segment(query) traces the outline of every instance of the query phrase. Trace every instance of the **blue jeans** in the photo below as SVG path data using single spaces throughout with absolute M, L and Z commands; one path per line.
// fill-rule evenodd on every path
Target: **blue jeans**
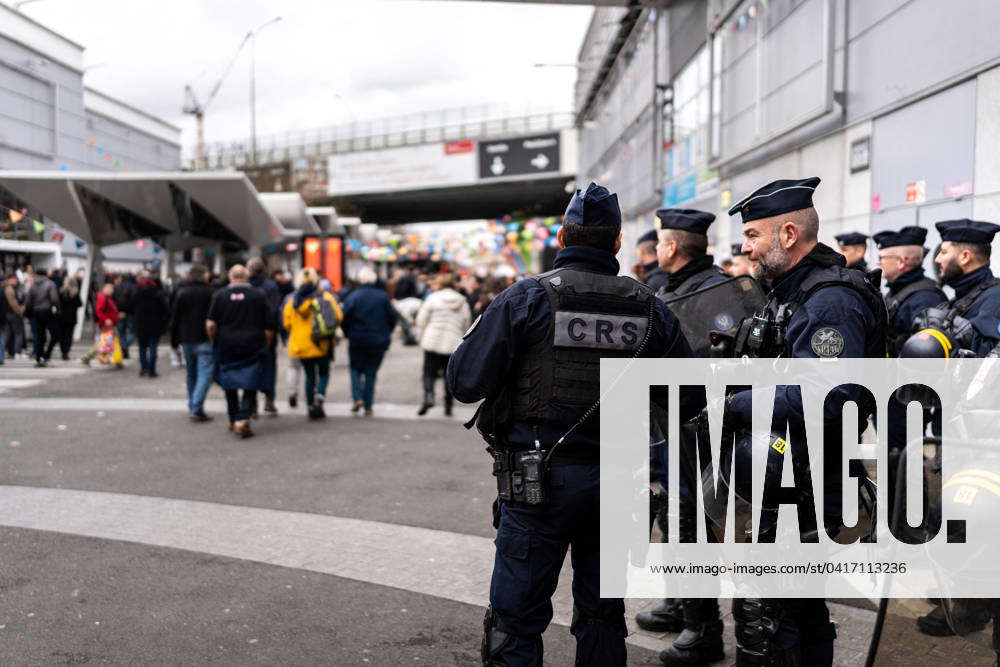
M 134 321 L 131 314 L 126 313 L 119 320 L 116 325 L 118 330 L 120 344 L 124 355 L 128 357 L 128 349 L 135 340 L 135 334 Z
M 362 371 L 350 368 L 352 397 L 355 402 L 361 401 L 366 409 L 371 409 L 373 404 L 375 383 L 377 370 L 377 366 L 367 368 Z
M 305 386 L 306 402 L 307 406 L 313 406 L 317 396 L 321 399 L 324 399 L 329 378 L 330 362 L 330 358 L 326 356 L 321 357 L 305 358 L 300 359 L 305 376 Z
M 186 343 L 182 344 L 186 367 L 186 379 L 188 398 L 188 405 L 190 414 L 195 414 L 203 411 L 205 398 L 212 382 L 214 365 L 213 346 L 209 341 L 197 343 Z
M 496 553 L 490 593 L 491 610 L 511 635 L 510 641 L 496 648 L 498 661 L 513 667 L 542 666 L 542 635 L 552 618 L 551 596 L 555 592 L 567 549 L 571 550 L 573 573 L 572 587 L 574 610 L 571 632 L 577 640 L 576 666 L 624 667 L 626 663 L 624 604 L 621 598 L 601 598 L 599 587 L 600 570 L 599 533 L 599 467 L 595 465 L 567 465 L 550 468 L 548 489 L 549 497 L 545 504 L 533 506 L 515 502 L 503 502 L 495 541 Z
M 156 370 L 157 352 L 159 337 L 142 340 L 139 340 L 139 356 L 141 369 L 151 375 L 155 374 Z

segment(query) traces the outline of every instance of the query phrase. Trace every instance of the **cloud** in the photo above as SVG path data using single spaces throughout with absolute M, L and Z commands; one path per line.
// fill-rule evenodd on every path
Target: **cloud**
M 352 0 L 288 0 L 280 4 L 264 0 L 174 0 L 169 3 L 151 0 L 104 0 L 98 3 L 48 0 L 23 6 L 31 17 L 87 47 L 86 64 L 105 63 L 87 73 L 87 84 L 183 127 L 185 147 L 193 144 L 193 119 L 181 113 L 184 85 L 190 83 L 203 102 L 248 31 L 280 14 L 283 20 L 262 31 L 255 43 L 258 133 L 263 136 L 427 110 L 502 101 L 513 109 L 572 108 L 573 68 L 533 68 L 535 62 L 573 63 L 591 13 L 591 8 L 508 3 Z M 243 50 L 206 115 L 206 138 L 209 142 L 238 140 L 249 135 L 250 49 Z

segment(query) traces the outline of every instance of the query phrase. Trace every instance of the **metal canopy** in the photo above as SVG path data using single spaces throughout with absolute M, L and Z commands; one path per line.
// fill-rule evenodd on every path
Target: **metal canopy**
M 287 234 L 286 227 L 262 205 L 254 188 L 244 174 L 237 172 L 138 172 L 127 173 L 42 171 L 0 171 L 0 186 L 51 221 L 99 248 L 150 236 L 167 249 L 180 249 L 207 242 L 225 242 L 259 246 L 280 242 Z
M 258 196 L 265 209 L 283 225 L 294 236 L 300 236 L 304 234 L 319 234 L 321 230 L 314 217 L 308 212 L 306 202 L 298 192 L 261 192 Z

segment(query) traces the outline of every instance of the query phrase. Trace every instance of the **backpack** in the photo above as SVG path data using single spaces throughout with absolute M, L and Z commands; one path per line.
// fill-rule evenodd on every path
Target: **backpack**
M 321 295 L 313 299 L 312 339 L 315 343 L 325 339 L 332 339 L 336 335 L 336 331 L 340 321 L 336 310 L 331 300 L 325 298 L 325 295 Z

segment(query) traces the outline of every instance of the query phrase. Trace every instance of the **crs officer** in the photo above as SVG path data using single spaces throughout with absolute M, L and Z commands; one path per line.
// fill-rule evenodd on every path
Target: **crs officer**
M 898 356 L 901 345 L 909 338 L 914 317 L 921 311 L 947 300 L 936 281 L 926 276 L 922 264 L 926 252 L 924 246 L 928 229 L 915 226 L 908 226 L 896 231 L 884 231 L 874 234 L 873 239 L 879 251 L 878 262 L 887 284 L 888 291 L 885 297 L 890 327 L 889 356 Z
M 752 275 L 752 266 L 747 253 L 743 251 L 743 244 L 739 242 L 732 244 L 731 250 L 732 260 L 732 265 L 729 272 L 731 276 L 736 277 L 748 275 Z
M 665 288 L 657 293 L 658 297 L 665 300 L 681 296 L 726 280 L 730 277 L 720 268 L 714 265 L 714 258 L 707 254 L 707 229 L 715 219 L 714 214 L 692 209 L 661 209 L 656 212 L 656 225 L 659 231 L 656 252 L 660 268 L 668 275 L 668 282 Z
M 666 287 L 669 277 L 659 266 L 657 254 L 658 231 L 654 229 L 648 231 L 638 239 L 636 247 L 639 263 L 642 269 L 642 281 L 655 293 Z
M 858 232 L 850 232 L 837 235 L 834 237 L 839 246 L 841 254 L 843 254 L 847 263 L 847 268 L 854 269 L 864 272 L 868 272 L 868 266 L 865 257 L 867 246 L 868 236 Z
M 631 278 L 618 277 L 621 216 L 616 195 L 593 183 L 572 197 L 557 237 L 560 247 L 552 271 L 517 283 L 500 294 L 467 333 L 448 364 L 447 379 L 454 397 L 465 403 L 486 399 L 474 418 L 493 455 L 499 502 L 495 561 L 482 647 L 483 665 L 542 665 L 542 634 L 552 618 L 551 598 L 568 548 L 572 548 L 574 613 L 571 631 L 577 640 L 576 665 L 616 666 L 626 664 L 624 604 L 621 599 L 601 599 L 599 591 L 599 360 L 603 357 L 686 357 L 690 351 L 674 315 L 645 286 Z
M 799 180 L 778 180 L 753 192 L 730 209 L 729 215 L 742 215 L 745 250 L 754 266 L 754 276 L 773 285 L 762 312 L 742 323 L 734 343 L 734 356 L 827 358 L 844 357 L 885 357 L 886 314 L 881 294 L 863 272 L 847 269 L 844 256 L 818 241 L 819 220 L 811 198 L 821 179 L 815 177 Z M 737 643 L 737 665 L 832 665 L 835 634 L 824 599 L 735 599 L 733 605 Z M 751 425 L 750 403 L 745 394 L 735 394 L 732 405 L 745 426 Z M 778 390 L 774 403 L 786 402 L 788 412 L 801 407 L 801 396 Z M 874 406 L 859 408 L 859 434 Z

